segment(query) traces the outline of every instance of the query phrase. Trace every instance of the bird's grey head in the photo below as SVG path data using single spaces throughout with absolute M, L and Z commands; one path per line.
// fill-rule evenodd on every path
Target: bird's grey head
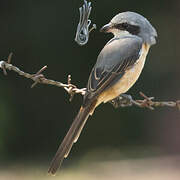
M 141 38 L 142 38 L 143 42 L 148 43 L 146 44 L 152 45 L 156 43 L 156 41 L 157 33 L 155 29 L 146 18 L 139 14 L 134 12 L 122 12 L 124 13 L 120 13 L 114 17 L 113 18 L 110 22 L 110 23 L 106 25 L 101 28 L 101 32 L 110 32 L 114 34 L 116 36 L 120 36 L 130 34 L 135 35 Z

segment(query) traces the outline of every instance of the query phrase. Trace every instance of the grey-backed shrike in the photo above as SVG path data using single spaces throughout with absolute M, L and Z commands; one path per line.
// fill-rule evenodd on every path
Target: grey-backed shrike
M 128 91 L 138 79 L 144 66 L 145 60 L 149 50 L 150 46 L 156 43 L 157 32 L 147 19 L 140 15 L 136 13 L 132 12 L 123 12 L 115 16 L 110 22 L 110 23 L 102 27 L 101 32 L 110 32 L 114 34 L 114 38 L 111 39 L 104 47 L 98 56 L 97 61 L 91 72 L 87 85 L 87 90 L 81 107 L 68 132 L 60 146 L 55 156 L 52 161 L 48 172 L 54 174 L 62 162 L 68 155 L 71 149 L 73 144 L 77 141 L 80 134 L 85 124 L 88 117 L 93 114 L 95 108 L 103 102 L 105 103 Z

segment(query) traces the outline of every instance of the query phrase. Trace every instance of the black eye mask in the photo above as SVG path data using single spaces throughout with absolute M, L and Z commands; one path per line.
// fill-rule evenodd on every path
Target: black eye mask
M 113 28 L 115 28 L 121 30 L 125 30 L 134 35 L 135 35 L 139 34 L 140 30 L 140 27 L 135 25 L 133 25 L 126 23 L 123 23 L 119 24 L 114 24 Z

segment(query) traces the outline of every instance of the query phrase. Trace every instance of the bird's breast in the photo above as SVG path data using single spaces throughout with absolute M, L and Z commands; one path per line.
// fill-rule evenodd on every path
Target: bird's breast
M 133 66 L 126 70 L 126 71 L 122 77 L 111 87 L 106 90 L 100 95 L 98 99 L 98 103 L 96 104 L 99 104 L 103 102 L 106 103 L 106 102 L 111 100 L 115 98 L 121 94 L 126 92 L 132 87 L 139 77 L 141 73 L 144 66 L 145 61 L 147 54 L 149 50 L 149 46 L 144 44 L 143 44 L 141 53 L 140 57 Z

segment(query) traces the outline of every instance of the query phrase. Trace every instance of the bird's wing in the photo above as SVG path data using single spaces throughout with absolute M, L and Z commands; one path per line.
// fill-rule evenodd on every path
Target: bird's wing
M 142 43 L 143 43 L 141 39 L 137 37 L 132 36 L 128 36 L 121 39 L 122 38 L 116 38 L 107 43 L 99 55 L 96 63 L 94 67 L 93 68 L 88 81 L 87 88 L 87 93 L 84 100 L 94 97 L 98 95 L 105 89 L 110 86 L 114 79 L 117 77 L 121 78 L 126 70 L 130 67 L 134 65 L 139 58 L 141 54 Z

